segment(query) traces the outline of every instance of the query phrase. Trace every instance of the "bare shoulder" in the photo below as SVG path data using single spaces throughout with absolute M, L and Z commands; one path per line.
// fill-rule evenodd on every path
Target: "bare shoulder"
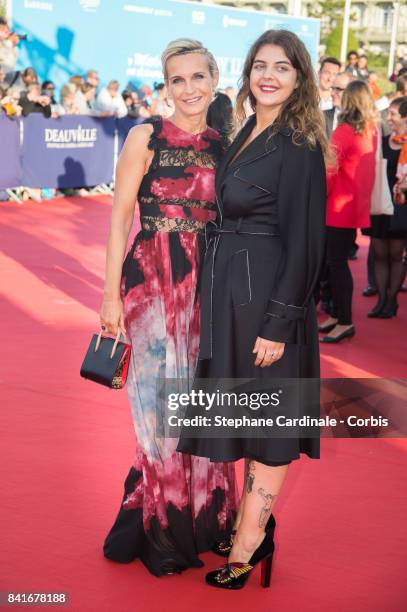
M 149 123 L 142 123 L 144 124 L 137 125 L 130 129 L 126 139 L 126 147 L 131 149 L 136 148 L 145 147 L 147 151 L 148 144 L 155 128 Z

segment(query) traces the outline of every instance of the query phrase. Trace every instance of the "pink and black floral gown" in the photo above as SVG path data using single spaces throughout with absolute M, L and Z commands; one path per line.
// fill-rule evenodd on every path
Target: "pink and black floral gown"
M 218 133 L 210 128 L 196 135 L 183 131 L 167 119 L 155 118 L 150 120 L 154 127 L 149 146 L 154 152 L 152 163 L 140 186 L 139 195 L 141 229 L 126 257 L 123 267 L 121 292 L 124 305 L 126 328 L 132 344 L 132 356 L 127 385 L 136 435 L 136 456 L 125 482 L 125 491 L 119 514 L 104 543 L 104 555 L 110 559 L 125 563 L 139 557 L 152 574 L 157 575 L 202 565 L 197 554 L 207 550 L 217 541 L 229 536 L 238 503 L 233 463 L 213 463 L 204 458 L 176 453 L 177 439 L 157 436 L 157 379 L 192 379 L 197 363 L 199 343 L 199 306 L 198 279 L 204 248 L 204 228 L 206 223 L 215 218 L 214 189 L 215 170 L 222 151 Z

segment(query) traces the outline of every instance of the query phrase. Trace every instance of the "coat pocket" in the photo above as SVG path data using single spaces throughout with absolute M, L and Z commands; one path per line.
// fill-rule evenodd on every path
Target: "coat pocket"
M 252 298 L 251 293 L 251 283 L 249 257 L 248 249 L 243 249 L 234 253 L 231 260 L 231 270 L 232 292 L 232 302 L 234 306 L 242 306 L 250 303 Z

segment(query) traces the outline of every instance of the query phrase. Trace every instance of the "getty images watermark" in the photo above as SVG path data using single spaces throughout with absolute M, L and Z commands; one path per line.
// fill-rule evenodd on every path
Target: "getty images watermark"
M 256 379 L 202 379 L 194 381 L 192 389 L 190 381 L 167 379 L 161 381 L 158 390 L 157 434 L 166 437 L 211 437 L 216 438 L 245 437 L 295 438 L 300 437 L 405 437 L 407 433 L 407 413 L 406 409 L 407 379 L 284 379 L 260 381 Z

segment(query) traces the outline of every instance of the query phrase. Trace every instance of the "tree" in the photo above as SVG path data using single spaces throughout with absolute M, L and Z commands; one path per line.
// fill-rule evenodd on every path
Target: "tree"
M 307 12 L 309 17 L 314 17 L 320 19 L 321 37 L 321 43 L 326 44 L 327 39 L 332 30 L 338 26 L 343 17 L 345 1 L 343 0 L 317 0 L 309 4 Z
M 340 58 L 342 36 L 343 22 L 340 22 L 331 32 L 326 39 L 325 43 L 326 47 L 325 55 L 332 57 Z M 349 29 L 348 36 L 347 49 L 346 51 L 354 50 L 357 51 L 359 47 L 359 43 L 357 38 L 355 34 L 352 29 Z

